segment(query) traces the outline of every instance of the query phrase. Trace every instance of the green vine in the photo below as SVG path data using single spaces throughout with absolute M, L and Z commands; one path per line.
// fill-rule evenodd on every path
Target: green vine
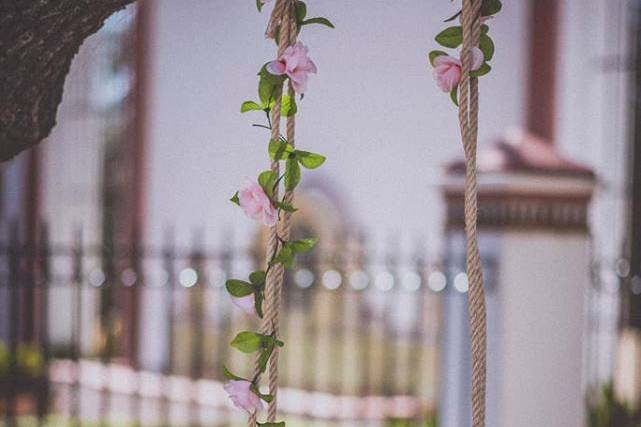
M 271 113 L 280 95 L 281 101 L 281 117 L 289 117 L 298 113 L 298 106 L 295 98 L 282 93 L 284 84 L 289 82 L 302 101 L 306 88 L 308 75 L 316 73 L 316 66 L 307 55 L 308 50 L 301 42 L 288 47 L 280 57 L 263 65 L 258 72 L 258 101 L 245 101 L 241 106 L 240 113 L 263 112 L 267 122 L 251 125 L 271 131 L 266 151 L 271 161 L 284 162 L 284 173 L 277 174 L 270 170 L 260 172 L 255 182 L 249 182 L 232 196 L 230 201 L 241 207 L 247 216 L 269 227 L 277 227 L 283 212 L 292 213 L 297 211 L 296 207 L 287 202 L 285 195 L 278 197 L 280 186 L 287 192 L 294 191 L 301 181 L 302 169 L 317 170 L 327 159 L 318 153 L 296 149 L 282 134 L 275 139 L 271 138 L 272 128 Z M 275 325 L 271 325 L 271 332 L 265 334 L 252 331 L 240 331 L 229 344 L 242 353 L 258 355 L 257 372 L 253 378 L 241 378 L 224 367 L 224 374 L 230 380 L 224 387 L 235 405 L 251 414 L 262 409 L 262 401 L 269 403 L 273 400 L 273 395 L 261 393 L 258 384 L 259 376 L 266 371 L 269 359 L 276 348 L 285 346 L 277 335 Z M 226 282 L 226 289 L 235 304 L 249 314 L 263 318 L 267 275 L 272 267 L 280 264 L 285 268 L 291 268 L 297 255 L 312 250 L 319 240 L 313 237 L 291 241 L 276 233 L 276 247 L 264 270 L 252 271 L 247 280 L 231 279 Z M 307 18 L 307 5 L 302 1 L 295 1 L 295 7 L 297 35 L 306 25 L 317 24 L 335 28 L 329 20 L 321 17 Z M 284 422 L 257 423 L 258 426 L 273 427 L 285 426 Z M 257 10 L 261 12 L 268 0 L 256 0 Z
M 500 0 L 483 0 L 480 11 L 482 24 L 479 45 L 472 50 L 473 63 L 470 76 L 478 78 L 489 73 L 492 69 L 489 63 L 494 58 L 495 46 L 489 34 L 490 29 L 487 23 L 503 8 Z M 453 56 L 442 50 L 434 50 L 428 53 L 429 62 L 433 68 L 433 74 L 439 88 L 444 92 L 449 93 L 454 104 L 458 107 L 458 86 L 462 71 L 461 61 L 459 57 Z M 462 27 L 458 25 L 448 27 L 437 34 L 434 39 L 441 47 L 452 49 L 458 49 L 462 44 L 463 38 Z M 461 11 L 460 11 L 443 22 L 451 22 L 460 18 Z

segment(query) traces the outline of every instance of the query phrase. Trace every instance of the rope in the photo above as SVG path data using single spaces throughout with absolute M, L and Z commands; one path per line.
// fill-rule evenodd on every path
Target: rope
M 486 346 L 486 315 L 482 271 L 477 239 L 477 195 L 476 160 L 478 121 L 478 86 L 477 79 L 469 76 L 472 61 L 471 54 L 472 47 L 478 46 L 480 34 L 480 14 L 481 0 L 463 0 L 461 20 L 463 35 L 462 60 L 462 75 L 459 87 L 459 119 L 466 164 L 465 193 L 465 230 L 467 241 L 467 253 L 466 266 L 469 286 L 468 297 L 468 306 L 472 359 L 472 427 L 485 427 Z M 277 0 L 267 27 L 266 34 L 267 38 L 274 38 L 279 35 L 278 57 L 280 57 L 286 48 L 296 41 L 297 33 L 293 0 Z M 280 263 L 271 268 L 267 277 L 266 288 L 265 311 L 261 329 L 263 333 L 279 334 L 279 310 L 284 274 L 284 268 Z M 277 409 L 278 373 L 278 347 L 275 347 L 269 361 L 269 392 L 273 397 L 268 409 L 268 422 L 275 422 Z M 281 226 L 281 238 L 287 242 L 290 232 L 290 213 L 285 212 L 281 221 L 271 229 L 266 259 L 271 260 L 278 249 L 278 231 Z M 275 105 L 272 109 L 272 139 L 278 139 L 280 134 L 282 89 L 277 92 Z M 295 115 L 287 118 L 287 140 L 293 147 L 295 143 Z M 279 175 L 279 161 L 273 161 L 270 168 L 275 174 Z M 289 190 L 284 196 L 285 203 L 291 203 L 294 194 Z M 249 427 L 256 427 L 256 412 L 249 417 Z M 294 92 L 290 82 L 288 89 L 289 96 L 294 100 Z M 258 378 L 259 370 L 256 366 L 256 374 Z M 278 197 L 276 188 L 274 197 Z
M 472 427 L 485 427 L 486 360 L 486 312 L 481 262 L 477 239 L 477 192 L 476 159 L 478 123 L 478 80 L 469 76 L 472 60 L 471 48 L 479 45 L 480 29 L 480 14 L 481 0 L 463 0 L 461 22 L 463 35 L 462 52 L 462 75 L 459 87 L 459 119 L 462 141 L 464 149 L 466 170 L 465 177 L 465 230 L 467 242 L 466 266 L 469 286 L 468 295 L 468 316 L 472 358 Z
M 277 0 L 271 15 L 266 32 L 266 37 L 275 38 L 278 34 L 278 58 L 282 55 L 286 48 L 296 42 L 297 32 L 295 17 L 295 2 L 291 0 Z M 279 335 L 279 313 L 284 275 L 284 268 L 282 264 L 277 264 L 268 270 L 266 282 L 264 317 L 261 326 L 261 333 Z M 270 229 L 266 258 L 268 262 L 272 260 L 279 248 L 279 236 L 285 241 L 289 241 L 291 212 L 284 212 L 282 219 Z M 269 393 L 273 398 L 268 407 L 268 422 L 275 422 L 277 410 L 278 374 L 278 359 L 279 347 L 275 346 L 269 360 L 268 378 L 269 382 Z M 272 121 L 271 139 L 279 140 L 280 135 L 281 110 L 282 98 L 282 87 L 275 93 L 275 103 L 271 111 Z M 289 115 L 286 121 L 286 136 L 289 144 L 295 146 L 295 115 Z M 271 169 L 275 176 L 279 176 L 280 170 L 279 161 L 272 161 Z M 257 415 L 255 411 L 249 418 L 248 427 L 256 427 Z M 287 191 L 284 196 L 284 202 L 290 205 L 293 199 L 293 191 Z M 293 102 L 295 94 L 290 81 L 288 88 L 288 96 Z M 257 358 L 255 369 L 255 377 L 259 380 L 260 372 Z M 273 197 L 278 199 L 278 188 L 275 187 Z

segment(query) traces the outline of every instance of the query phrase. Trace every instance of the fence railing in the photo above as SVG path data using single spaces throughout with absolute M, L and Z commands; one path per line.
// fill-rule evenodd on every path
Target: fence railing
M 16 233 L 0 246 L 0 375 L 3 402 L 0 407 L 8 426 L 33 417 L 43 424 L 53 416 L 79 425 L 84 423 L 158 425 L 235 425 L 236 416 L 222 390 L 224 364 L 242 376 L 252 366 L 251 358 L 233 351 L 228 344 L 236 332 L 256 325 L 232 306 L 223 285 L 228 277 L 243 277 L 260 264 L 259 257 L 250 251 L 208 250 L 198 246 L 178 251 L 170 239 L 160 248 L 137 246 L 83 246 L 80 232 L 66 245 L 49 243 L 46 230 L 34 245 L 20 242 Z M 287 346 L 281 358 L 283 391 L 280 406 L 288 419 L 376 423 L 380 425 L 422 425 L 434 417 L 437 398 L 440 318 L 439 292 L 446 280 L 439 263 L 416 256 L 384 256 L 376 261 L 361 246 L 347 245 L 329 253 L 301 259 L 286 279 L 281 331 Z

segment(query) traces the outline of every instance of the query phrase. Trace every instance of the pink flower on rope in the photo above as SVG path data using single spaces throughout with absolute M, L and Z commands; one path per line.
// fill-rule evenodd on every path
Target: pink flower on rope
M 255 307 L 255 296 L 252 292 L 252 294 L 242 297 L 231 297 L 233 304 L 242 310 L 246 313 L 250 315 L 257 315 Z
M 267 226 L 274 226 L 278 220 L 278 213 L 271 201 L 261 186 L 256 182 L 250 180 L 239 192 L 239 204 L 247 216 L 262 223 Z
M 257 411 L 263 410 L 263 404 L 260 398 L 255 393 L 251 391 L 251 387 L 252 383 L 246 380 L 232 380 L 224 385 L 224 389 L 228 394 L 234 405 L 240 409 L 242 409 L 251 414 Z
M 433 62 L 434 64 L 433 75 L 440 89 L 444 92 L 451 92 L 460 82 L 462 71 L 462 65 L 460 59 L 447 55 L 441 55 L 434 58 Z M 474 71 L 479 69 L 483 64 L 484 60 L 484 56 L 482 52 L 479 48 L 475 47 L 472 50 L 472 65 L 471 69 Z
M 317 70 L 316 66 L 312 60 L 308 57 L 308 48 L 298 41 L 295 45 L 288 47 L 278 59 L 270 62 L 267 66 L 267 71 L 274 75 L 287 75 L 292 83 L 294 90 L 298 93 L 303 93 L 306 91 L 308 76 L 312 73 L 316 74 Z

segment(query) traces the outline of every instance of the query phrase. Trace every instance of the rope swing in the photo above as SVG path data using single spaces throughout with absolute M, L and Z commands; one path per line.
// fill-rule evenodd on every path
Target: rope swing
M 295 19 L 295 2 L 291 0 L 278 0 L 275 5 L 270 18 L 266 32 L 266 37 L 276 39 L 278 36 L 278 58 L 282 55 L 287 47 L 295 44 L 297 39 L 297 27 Z M 276 337 L 279 332 L 279 313 L 284 275 L 284 265 L 279 263 L 269 270 L 266 279 L 266 286 L 265 309 L 261 327 L 262 334 L 266 334 L 272 331 Z M 285 211 L 282 219 L 270 228 L 267 252 L 267 264 L 276 257 L 279 246 L 279 239 L 289 241 L 291 212 Z M 273 397 L 268 404 L 268 411 L 267 422 L 276 422 L 278 381 L 278 347 L 272 352 L 269 362 L 268 378 L 269 382 L 269 394 Z M 283 85 L 281 85 L 274 96 L 275 102 L 271 110 L 271 140 L 279 140 L 280 130 Z M 286 117 L 286 134 L 287 142 L 295 148 L 295 113 Z M 272 160 L 271 165 L 271 171 L 277 177 L 280 173 L 280 164 L 279 160 Z M 291 206 L 293 199 L 293 190 L 285 192 L 283 202 Z M 249 416 L 248 427 L 256 427 L 256 411 Z M 289 100 L 293 100 L 295 96 L 291 81 L 287 82 Z M 257 359 L 255 374 L 259 378 L 261 368 Z M 278 185 L 273 190 L 273 197 L 278 198 Z
M 285 268 L 291 267 L 296 255 L 311 250 L 317 243 L 316 237 L 290 241 L 290 219 L 296 209 L 293 205 L 294 190 L 301 180 L 301 168 L 316 169 L 324 163 L 325 157 L 316 153 L 296 149 L 295 132 L 296 96 L 300 95 L 301 101 L 306 90 L 308 75 L 316 73 L 316 65 L 308 56 L 308 48 L 296 40 L 301 29 L 304 25 L 317 24 L 333 28 L 333 24 L 324 17 L 306 18 L 307 6 L 302 0 L 276 0 L 265 35 L 277 41 L 278 50 L 276 59 L 265 64 L 259 72 L 258 101 L 245 101 L 241 107 L 241 112 L 258 111 L 266 115 L 267 125 L 253 124 L 271 131 L 267 151 L 271 160 L 270 169 L 260 173 L 255 182 L 250 181 L 231 198 L 232 202 L 240 206 L 247 216 L 270 227 L 266 253 L 265 269 L 252 272 L 248 280 L 228 279 L 226 286 L 234 304 L 247 313 L 262 318 L 259 332 L 245 331 L 238 333 L 230 345 L 243 353 L 257 353 L 252 378 L 238 377 L 225 368 L 225 374 L 230 380 L 224 387 L 234 404 L 248 413 L 248 427 L 283 427 L 286 423 L 277 421 L 278 367 L 279 348 L 285 344 L 280 338 L 279 315 Z M 258 413 L 265 407 L 263 401 L 268 403 L 267 422 L 257 422 Z M 263 394 L 260 389 L 261 376 L 266 373 L 268 378 L 268 394 Z M 256 0 L 256 6 L 260 12 L 266 0 Z M 281 134 L 281 119 L 286 118 L 285 135 Z M 284 190 L 283 196 L 279 197 L 281 186 Z M 281 161 L 285 167 L 281 170 Z
M 233 303 L 246 312 L 262 319 L 258 332 L 244 331 L 237 334 L 230 345 L 243 353 L 256 353 L 253 377 L 242 378 L 225 369 L 225 375 L 231 380 L 224 386 L 234 404 L 248 413 L 248 427 L 285 427 L 284 421 L 277 422 L 278 372 L 279 348 L 285 344 L 280 340 L 279 315 L 285 268 L 291 267 L 296 255 L 311 250 L 318 241 L 314 238 L 290 241 L 290 219 L 296 209 L 293 205 L 294 191 L 301 178 L 301 168 L 316 169 L 325 162 L 323 155 L 296 149 L 295 136 L 296 95 L 303 99 L 308 75 L 316 73 L 316 65 L 307 55 L 309 49 L 297 40 L 303 25 L 318 24 L 333 28 L 333 24 L 324 17 L 306 18 L 307 6 L 302 0 L 276 0 L 266 30 L 266 37 L 277 41 L 278 49 L 276 59 L 264 65 L 259 72 L 259 101 L 246 101 L 241 107 L 241 112 L 258 111 L 266 114 L 267 125 L 253 125 L 271 130 L 268 151 L 271 161 L 269 170 L 261 172 L 255 182 L 249 182 L 231 198 L 251 218 L 269 227 L 265 270 L 252 271 L 248 281 L 232 279 L 225 282 Z M 465 155 L 465 231 L 467 243 L 468 314 L 472 359 L 472 427 L 485 427 L 486 349 L 486 316 L 481 262 L 477 240 L 477 193 L 476 160 L 478 120 L 478 78 L 492 70 L 489 64 L 494 52 L 494 44 L 488 35 L 489 27 L 481 22 L 501 10 L 501 0 L 463 0 L 461 11 L 447 21 L 460 17 L 461 25 L 448 28 L 436 36 L 436 41 L 447 49 L 462 46 L 460 60 L 440 50 L 430 52 L 429 56 L 438 85 L 457 104 L 461 136 Z M 258 422 L 257 415 L 264 407 L 264 402 L 268 403 L 267 422 Z M 260 383 L 263 373 L 268 376 L 268 395 L 260 392 Z M 268 0 L 255 0 L 259 12 Z M 281 134 L 281 122 L 284 117 L 286 125 L 285 135 Z M 283 197 L 278 197 L 282 186 L 284 191 Z
M 479 45 L 481 22 L 481 0 L 463 0 L 461 16 L 462 38 L 462 51 L 461 55 L 462 71 L 459 86 L 459 124 L 465 156 L 465 231 L 467 243 L 466 265 L 469 288 L 467 295 L 468 301 L 468 316 L 472 363 L 472 427 L 485 427 L 486 377 L 486 310 L 481 262 L 477 238 L 477 219 L 478 213 L 476 163 L 478 123 L 478 78 L 470 76 L 473 60 L 471 50 Z

